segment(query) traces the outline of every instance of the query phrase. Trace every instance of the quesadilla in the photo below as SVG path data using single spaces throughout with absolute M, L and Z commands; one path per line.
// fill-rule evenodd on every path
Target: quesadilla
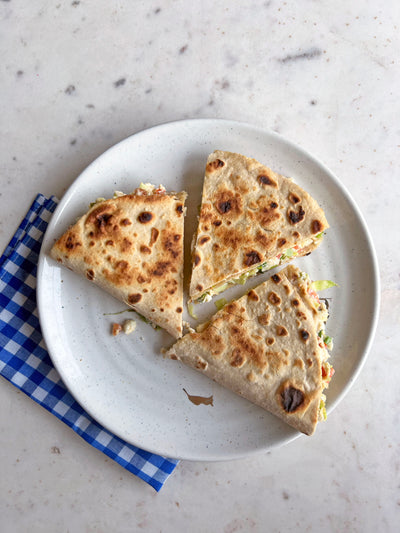
M 318 297 L 308 276 L 295 267 L 290 265 L 237 300 L 227 304 L 208 321 L 176 342 L 166 353 L 166 357 L 179 360 L 202 373 L 216 382 L 277 416 L 296 429 L 308 435 L 314 432 L 317 422 L 326 418 L 324 390 L 328 385 L 334 370 L 328 362 L 328 354 L 324 331 L 328 313 L 325 305 Z
M 249 277 L 273 268 L 298 256 L 308 255 L 321 243 L 324 231 L 329 227 L 323 211 L 310 195 L 290 179 L 274 172 L 257 161 L 238 154 L 221 151 L 216 151 L 209 156 L 206 167 L 201 206 L 197 232 L 192 243 L 192 274 L 189 293 L 190 301 L 199 302 L 208 301 L 215 295 L 225 290 L 232 284 L 244 284 Z
M 54 245 L 51 251 L 51 256 L 70 269 L 83 276 L 132 308 L 150 322 L 163 328 L 176 338 L 182 337 L 183 289 L 183 223 L 185 211 L 186 192 L 167 194 L 162 186 L 156 188 L 149 184 L 142 184 L 133 194 L 116 193 L 114 198 L 107 200 L 100 198 L 90 208 Z

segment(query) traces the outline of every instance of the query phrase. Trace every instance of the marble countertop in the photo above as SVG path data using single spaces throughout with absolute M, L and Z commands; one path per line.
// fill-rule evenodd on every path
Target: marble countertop
M 143 128 L 175 119 L 205 117 L 241 120 L 279 132 L 322 160 L 338 177 L 354 197 L 369 226 L 380 262 L 382 289 L 380 323 L 367 361 L 352 389 L 312 438 L 301 438 L 269 453 L 238 461 L 210 463 L 181 462 L 159 494 L 110 460 L 4 380 L 0 379 L 0 507 L 2 532 L 37 532 L 220 531 L 226 533 L 245 531 L 395 531 L 400 519 L 400 474 L 398 392 L 400 329 L 400 270 L 399 233 L 396 220 L 400 197 L 399 58 L 400 4 L 395 0 L 378 3 L 368 1 L 256 0 L 249 2 L 120 1 L 86 0 L 65 2 L 0 0 L 0 91 L 0 174 L 1 186 L 0 249 L 5 247 L 37 192 L 60 197 L 82 170 L 108 147 Z

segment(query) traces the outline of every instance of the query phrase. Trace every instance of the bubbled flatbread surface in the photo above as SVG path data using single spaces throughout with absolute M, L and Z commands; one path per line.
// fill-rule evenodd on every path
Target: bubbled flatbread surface
M 182 336 L 183 290 L 183 227 L 186 193 L 179 194 L 125 195 L 96 204 L 56 242 L 51 251 L 51 256 L 59 262 L 108 292 L 156 324 L 165 329 L 176 338 Z
M 304 302 L 295 284 L 300 271 L 295 267 L 287 267 L 239 299 L 228 304 L 214 315 L 210 321 L 180 339 L 167 351 L 166 356 L 172 359 L 177 359 L 201 372 L 220 384 L 272 413 L 303 433 L 310 435 L 314 432 L 318 419 L 319 404 L 323 388 L 321 374 L 321 356 L 315 326 L 315 319 L 308 304 Z
M 216 151 L 209 156 L 206 167 L 201 207 L 197 233 L 194 241 L 192 262 L 193 269 L 190 287 L 190 298 L 195 299 L 212 286 L 230 278 L 238 277 L 241 273 L 257 266 L 305 240 L 314 237 L 329 227 L 323 211 L 312 197 L 293 181 L 274 172 L 257 161 L 238 154 L 221 151 Z M 319 239 L 303 252 L 308 253 L 318 246 L 323 239 Z

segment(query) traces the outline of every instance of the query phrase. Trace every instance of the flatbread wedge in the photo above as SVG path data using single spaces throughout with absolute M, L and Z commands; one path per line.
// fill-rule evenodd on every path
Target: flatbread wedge
M 161 327 L 177 339 L 182 336 L 183 290 L 183 223 L 185 211 L 186 192 L 166 194 L 164 187 L 155 188 L 148 184 L 144 184 L 131 194 L 120 194 L 109 200 L 100 199 L 94 203 L 87 213 L 65 232 L 54 245 L 51 251 L 51 256 L 60 263 L 84 277 L 133 309 L 152 323 Z
M 313 433 L 318 421 L 326 418 L 324 391 L 334 371 L 328 361 L 328 352 L 321 335 L 327 316 L 327 309 L 313 289 L 309 278 L 296 267 L 290 265 L 237 300 L 227 304 L 206 323 L 177 341 L 166 353 L 166 357 L 179 360 L 202 373 L 216 382 L 277 416 L 296 429 L 308 435 Z
M 323 211 L 310 195 L 290 179 L 276 173 L 255 160 L 239 154 L 223 151 L 215 151 L 208 158 L 206 166 L 198 228 L 192 243 L 192 273 L 189 292 L 190 300 L 196 302 L 208 301 L 215 295 L 227 289 L 229 285 L 239 283 L 244 284 L 249 277 L 277 266 L 296 257 L 310 254 L 322 241 L 323 233 L 329 226 Z

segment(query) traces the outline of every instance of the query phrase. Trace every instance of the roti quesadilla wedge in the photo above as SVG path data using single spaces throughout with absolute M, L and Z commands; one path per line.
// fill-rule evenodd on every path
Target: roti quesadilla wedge
M 207 322 L 199 326 L 196 331 L 187 334 L 166 351 L 165 357 L 179 360 L 207 376 L 216 382 L 277 416 L 296 429 L 308 435 L 314 432 L 317 422 L 326 418 L 324 390 L 328 385 L 334 371 L 329 364 L 327 346 L 319 332 L 324 330 L 328 314 L 325 304 L 319 299 L 308 276 L 294 266 L 290 265 L 237 300 L 228 303 Z
M 60 263 L 94 283 L 136 311 L 153 324 L 163 328 L 176 338 L 182 337 L 183 289 L 183 224 L 185 212 L 184 202 L 187 196 L 185 192 L 167 194 L 162 186 L 156 188 L 149 184 L 143 184 L 131 194 L 116 193 L 112 199 L 106 200 L 101 198 L 92 204 L 88 212 L 66 231 L 54 245 L 51 251 L 51 256 Z
M 255 160 L 239 154 L 223 151 L 216 151 L 209 156 L 206 167 L 197 233 L 192 241 L 192 274 L 189 293 L 190 301 L 197 302 L 209 301 L 213 296 L 224 291 L 232 284 L 244 284 L 248 278 L 289 261 L 295 257 L 310 254 L 322 241 L 323 233 L 329 226 L 323 211 L 310 195 L 290 179 L 276 173 Z

